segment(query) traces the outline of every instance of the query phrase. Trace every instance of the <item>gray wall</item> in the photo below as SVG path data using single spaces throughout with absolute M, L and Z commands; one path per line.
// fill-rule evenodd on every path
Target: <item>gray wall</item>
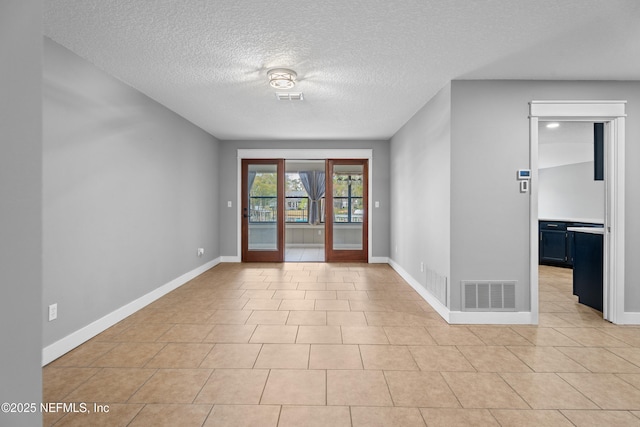
M 237 245 L 238 236 L 237 199 L 237 149 L 373 149 L 373 176 L 371 200 L 380 200 L 380 208 L 374 208 L 371 216 L 372 226 L 372 257 L 389 257 L 390 214 L 389 205 L 390 200 L 389 151 L 389 141 L 269 141 L 265 141 L 223 141 L 220 150 L 219 176 L 220 182 L 220 200 L 224 201 L 220 206 L 220 233 L 221 255 L 226 256 L 239 256 L 239 249 Z M 233 201 L 233 208 L 227 208 L 226 201 Z
M 604 189 L 604 181 L 594 181 L 594 161 L 547 168 L 539 170 L 539 218 L 550 219 L 584 219 L 603 221 L 605 208 Z
M 518 298 L 523 308 L 529 310 L 529 195 L 519 194 L 515 177 L 515 170 L 529 166 L 529 132 L 528 103 L 532 100 L 627 100 L 626 159 L 640 159 L 640 82 L 591 82 L 517 81 L 454 81 L 452 85 L 451 156 L 451 260 L 452 310 L 460 309 L 460 281 L 485 279 L 518 280 Z M 640 264 L 634 261 L 640 251 L 640 170 L 627 162 L 626 175 L 626 247 L 625 310 L 640 311 L 640 287 L 636 286 L 640 278 Z
M 451 166 L 450 149 L 451 86 L 447 85 L 395 134 L 391 141 L 391 258 L 425 287 L 428 275 L 431 271 L 441 277 L 450 277 L 450 170 Z M 420 268 L 420 262 L 424 262 L 424 272 Z
M 41 23 L 41 2 L 30 2 L 22 0 L 3 0 L 0 5 L 0 97 L 0 286 L 2 294 L 0 303 L 0 402 L 41 402 L 42 396 L 41 353 L 42 246 L 41 207 L 42 186 L 41 55 L 42 48 Z M 19 414 L 7 414 L 0 412 L 0 426 L 33 426 L 42 425 L 41 413 Z
M 42 312 L 51 303 L 58 303 L 58 319 L 52 322 L 43 321 L 44 347 L 58 340 L 220 255 L 218 233 L 218 160 L 219 142 L 208 134 L 144 95 L 103 72 L 50 39 L 45 39 L 43 105 L 44 140 L 43 197 L 44 294 Z M 199 259 L 195 253 L 198 247 L 205 247 L 205 256 Z

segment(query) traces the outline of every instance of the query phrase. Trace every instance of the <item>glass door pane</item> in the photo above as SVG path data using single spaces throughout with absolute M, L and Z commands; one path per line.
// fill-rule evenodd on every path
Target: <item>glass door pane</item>
M 363 199 L 363 165 L 335 165 L 332 172 L 333 188 L 333 250 L 362 250 L 363 246 L 363 216 L 364 212 Z
M 249 175 L 248 186 L 249 199 L 248 250 L 278 250 L 278 225 L 277 221 L 278 215 L 278 192 L 277 165 L 273 164 L 258 165 L 250 164 L 248 170 Z
M 284 253 L 284 159 L 243 159 L 242 167 L 242 260 L 249 262 L 282 262 Z
M 368 162 L 364 159 L 328 159 L 327 164 L 326 221 L 327 230 L 326 249 L 326 261 L 368 261 Z

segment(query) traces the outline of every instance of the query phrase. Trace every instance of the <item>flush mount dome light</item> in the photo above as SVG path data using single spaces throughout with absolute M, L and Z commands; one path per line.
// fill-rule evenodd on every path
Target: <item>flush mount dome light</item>
M 556 128 L 557 128 L 561 125 L 559 123 L 555 122 L 551 122 L 546 125 L 546 127 L 551 129 Z
M 297 74 L 293 71 L 288 69 L 280 68 L 269 70 L 267 74 L 269 79 L 269 83 L 273 88 L 278 89 L 290 89 L 294 87 Z

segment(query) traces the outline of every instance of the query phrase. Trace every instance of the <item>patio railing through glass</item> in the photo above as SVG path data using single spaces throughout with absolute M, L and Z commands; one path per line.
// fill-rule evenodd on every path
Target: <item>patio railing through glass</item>
M 249 221 L 253 223 L 263 223 L 276 222 L 277 198 L 268 196 L 250 196 L 250 214 Z M 285 222 L 290 223 L 304 223 L 308 222 L 308 205 L 309 201 L 308 197 L 291 196 L 287 196 L 285 203 Z
M 361 223 L 363 210 L 362 201 L 362 197 L 334 197 L 334 222 L 341 223 Z M 250 216 L 249 221 L 252 223 L 276 223 L 276 218 L 277 198 L 269 196 L 250 196 Z M 285 203 L 285 223 L 308 223 L 308 210 L 309 198 L 305 196 L 287 196 Z M 324 213 L 322 206 L 324 202 L 324 198 L 320 200 L 322 215 L 321 214 L 322 222 L 324 222 Z

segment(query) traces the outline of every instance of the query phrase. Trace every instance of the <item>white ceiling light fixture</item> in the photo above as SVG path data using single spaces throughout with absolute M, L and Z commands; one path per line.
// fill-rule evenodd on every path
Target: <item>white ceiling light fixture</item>
M 546 125 L 547 128 L 552 129 L 557 128 L 561 125 L 559 123 L 555 122 L 551 122 Z
M 297 76 L 296 72 L 292 70 L 283 68 L 277 68 L 268 71 L 267 75 L 269 80 L 269 84 L 276 89 L 290 89 L 294 87 Z

